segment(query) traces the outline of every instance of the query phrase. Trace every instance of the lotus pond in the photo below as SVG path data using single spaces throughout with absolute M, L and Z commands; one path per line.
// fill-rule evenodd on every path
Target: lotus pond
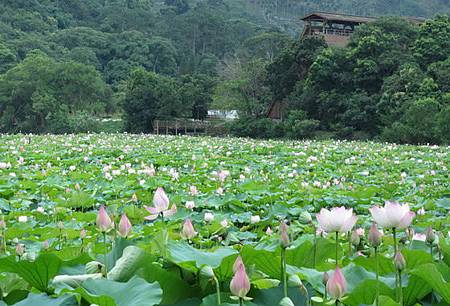
M 0 141 L 0 305 L 115 305 L 119 306 L 170 305 L 196 306 L 239 305 L 450 305 L 450 223 L 449 148 L 433 146 L 405 146 L 367 142 L 309 141 L 304 142 L 115 134 L 111 135 L 69 135 L 55 136 L 1 135 Z

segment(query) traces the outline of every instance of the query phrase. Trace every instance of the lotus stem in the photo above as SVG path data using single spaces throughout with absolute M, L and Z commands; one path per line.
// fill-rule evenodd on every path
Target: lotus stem
M 315 270 L 316 266 L 316 260 L 317 244 L 317 235 L 315 227 L 313 226 L 314 233 L 313 246 L 313 267 Z
M 244 305 L 243 300 L 243 298 L 239 298 L 239 305 L 242 306 Z
M 396 229 L 395 226 L 392 230 L 393 232 L 394 248 L 394 257 L 397 252 L 397 246 L 396 233 Z
M 281 265 L 282 271 L 281 269 L 282 274 L 283 286 L 284 297 L 288 297 L 288 291 L 287 280 L 287 276 L 286 265 L 287 267 L 286 260 L 286 250 L 283 246 L 281 249 Z
M 105 274 L 106 275 L 108 271 L 107 266 L 107 245 L 106 236 L 106 232 L 103 232 L 103 237 L 104 247 L 105 251 L 104 256 Z
M 4 229 L 2 232 L 2 238 L 3 250 L 6 255 L 7 252 L 6 236 L 6 232 Z
M 402 281 L 402 274 L 401 270 L 398 270 L 399 282 L 399 301 L 400 305 L 404 306 L 403 305 L 403 298 Z
M 338 232 L 336 232 L 335 235 L 335 239 L 336 243 L 335 248 L 335 254 L 336 266 L 338 266 Z
M 376 306 L 379 306 L 379 266 L 378 251 L 377 247 L 374 247 L 375 258 L 376 262 L 376 283 L 377 281 L 376 288 Z
M 348 256 L 350 257 L 352 253 L 352 246 L 351 237 L 351 233 L 350 230 L 347 234 L 348 244 L 348 254 L 349 254 Z
M 60 227 L 59 232 L 58 242 L 59 246 L 59 250 L 62 250 L 62 230 Z
M 216 288 L 217 300 L 218 305 L 222 304 L 221 303 L 221 297 L 220 284 L 218 280 L 214 275 L 213 278 L 213 279 L 215 283 Z
M 394 246 L 394 259 L 397 252 L 397 246 L 396 233 L 396 229 L 394 226 L 392 229 L 393 234 Z M 396 300 L 400 299 L 399 298 L 398 294 L 399 280 L 398 273 L 395 273 L 395 277 L 396 291 Z

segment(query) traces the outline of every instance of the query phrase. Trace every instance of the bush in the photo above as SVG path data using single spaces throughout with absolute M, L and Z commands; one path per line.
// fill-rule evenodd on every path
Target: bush
M 266 138 L 278 138 L 283 136 L 283 129 L 281 124 L 272 120 L 268 118 L 255 119 L 251 118 L 241 118 L 237 120 L 230 123 L 230 130 L 233 135 L 240 137 Z
M 445 121 L 446 117 L 445 112 L 440 112 L 440 105 L 434 98 L 423 98 L 415 101 L 406 111 L 401 121 L 399 121 L 384 129 L 382 136 L 385 140 L 403 143 L 416 143 L 420 144 L 431 143 L 439 143 L 442 136 L 446 137 L 445 125 L 440 124 Z M 440 135 L 439 130 L 443 128 L 444 135 Z
M 312 137 L 314 133 L 318 128 L 320 124 L 319 120 L 307 119 L 305 111 L 296 110 L 298 111 L 291 111 L 283 125 L 286 137 L 294 139 L 300 139 L 305 138 Z

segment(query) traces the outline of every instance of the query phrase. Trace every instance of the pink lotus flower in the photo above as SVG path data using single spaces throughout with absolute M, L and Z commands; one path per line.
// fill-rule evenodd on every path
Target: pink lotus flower
M 127 217 L 126 214 L 123 214 L 119 222 L 118 229 L 118 233 L 121 237 L 126 238 L 131 233 L 132 227 L 131 223 Z
M 326 285 L 326 289 L 330 297 L 331 297 L 338 300 L 344 296 L 346 289 L 346 281 L 344 276 L 338 266 L 337 266 L 335 271 L 331 278 L 329 278 Z
M 402 229 L 408 227 L 411 223 L 415 215 L 415 213 L 411 211 L 408 204 L 404 204 L 402 205 L 397 202 L 386 201 L 384 207 L 374 206 L 369 209 L 371 213 L 374 220 L 381 226 L 387 228 L 395 228 Z
M 164 217 L 172 216 L 176 213 L 177 209 L 175 204 L 174 203 L 170 209 L 169 208 L 169 203 L 170 205 L 169 199 L 164 191 L 164 189 L 160 187 L 158 187 L 154 195 L 153 202 L 153 207 L 144 206 L 146 210 L 150 213 L 150 216 L 146 216 L 145 219 L 150 220 L 155 220 L 160 214 Z
M 195 230 L 192 223 L 190 219 L 186 219 L 183 225 L 182 231 L 181 232 L 181 236 L 185 239 L 191 240 L 193 238 L 198 234 Z
M 105 207 L 102 205 L 99 210 L 96 221 L 97 226 L 101 233 L 102 232 L 106 232 L 110 230 L 113 226 L 113 224 L 109 216 L 106 211 Z
M 240 298 L 245 298 L 250 289 L 250 282 L 248 276 L 247 276 L 244 264 L 242 262 L 237 265 L 237 269 L 235 272 L 235 274 L 232 279 L 230 285 L 230 290 L 233 295 Z
M 352 229 L 355 224 L 357 220 L 357 216 L 353 214 L 353 210 L 351 208 L 347 210 L 343 207 L 333 207 L 330 212 L 328 209 L 322 208 L 319 214 L 315 215 L 321 229 L 326 232 L 339 232 L 344 233 L 348 232 Z

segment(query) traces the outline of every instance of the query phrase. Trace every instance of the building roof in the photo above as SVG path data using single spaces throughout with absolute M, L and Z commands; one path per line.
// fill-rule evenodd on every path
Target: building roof
M 317 19 L 315 18 L 321 19 L 325 19 L 331 21 L 343 21 L 359 23 L 365 23 L 374 21 L 378 18 L 374 17 L 367 17 L 351 15 L 344 14 L 330 13 L 318 12 L 314 12 L 302 18 L 302 20 Z
M 304 21 L 312 19 L 323 19 L 331 21 L 342 21 L 340 22 L 347 21 L 345 22 L 363 23 L 372 22 L 378 19 L 378 17 L 372 17 L 360 16 L 345 14 L 335 13 L 317 12 L 313 12 L 300 19 Z M 425 22 L 426 18 L 418 17 L 401 17 L 412 22 L 418 24 Z

